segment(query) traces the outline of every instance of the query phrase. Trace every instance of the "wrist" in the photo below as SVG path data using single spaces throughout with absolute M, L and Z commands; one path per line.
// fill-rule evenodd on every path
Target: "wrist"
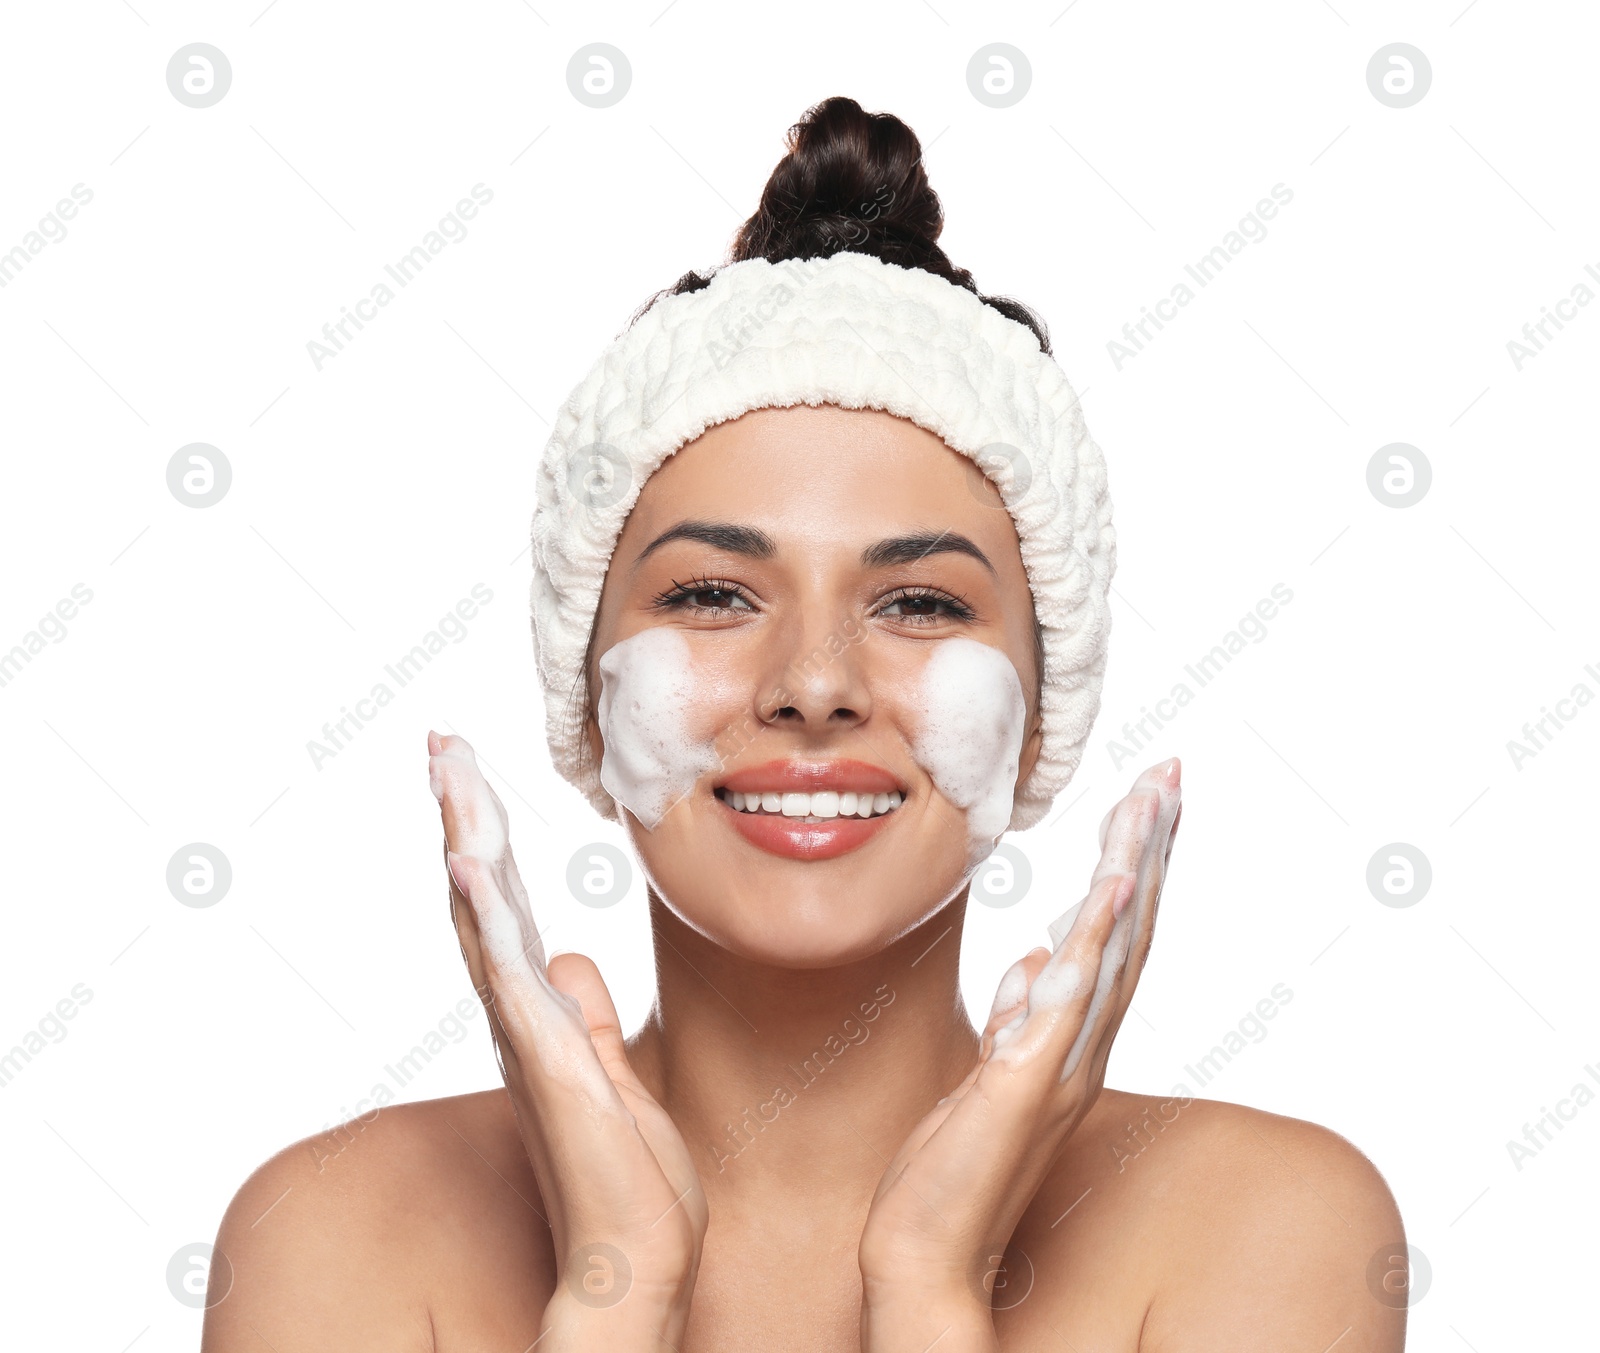
M 651 1299 L 641 1292 L 631 1291 L 613 1304 L 600 1304 L 577 1297 L 562 1284 L 545 1307 L 539 1342 L 541 1353 L 591 1353 L 599 1348 L 611 1353 L 655 1353 L 680 1346 L 688 1314 L 688 1302 L 669 1302 Z
M 861 1321 L 862 1353 L 921 1353 L 936 1343 L 940 1353 L 999 1353 L 991 1307 L 952 1286 L 921 1290 L 886 1290 L 869 1283 L 864 1289 Z

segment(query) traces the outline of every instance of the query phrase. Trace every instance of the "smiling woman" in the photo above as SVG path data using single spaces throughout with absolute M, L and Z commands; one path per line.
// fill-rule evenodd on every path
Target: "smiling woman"
M 658 976 L 645 1024 L 626 1039 L 595 963 L 542 948 L 550 908 L 522 886 L 503 809 L 463 738 L 429 734 L 429 782 L 441 806 L 453 920 L 497 1048 L 505 1084 L 480 1094 L 383 1108 L 335 1190 L 315 1184 L 304 1142 L 266 1163 L 236 1196 L 217 1238 L 235 1285 L 206 1315 L 206 1349 L 630 1350 L 925 1349 L 1398 1350 L 1405 1311 L 1370 1275 L 1405 1245 L 1392 1197 L 1365 1156 L 1325 1128 L 1232 1105 L 1106 1090 L 1105 1065 L 1145 963 L 1182 808 L 1178 759 L 1149 766 L 1100 824 L 1101 857 L 1082 898 L 1005 974 L 981 1031 L 960 997 L 961 933 L 972 879 L 1005 832 L 1037 825 L 1074 773 L 1100 705 L 1116 548 L 1104 464 L 1040 322 L 1018 302 L 983 296 L 937 245 L 943 218 L 909 127 L 837 97 L 808 111 L 724 267 L 656 296 L 599 359 L 561 411 L 539 468 L 531 607 L 553 764 L 631 842 L 645 877 Z M 1159 1121 L 1161 1145 L 1128 1170 L 1130 1125 Z
M 652 810 L 677 801 L 673 812 L 632 813 L 648 829 L 634 839 L 658 894 L 722 947 L 761 963 L 811 968 L 858 960 L 928 919 L 964 887 L 1012 816 L 1015 785 L 1032 770 L 1042 741 L 1034 611 L 1014 525 L 993 484 L 969 485 L 966 459 L 925 429 L 882 411 L 800 406 L 758 409 L 711 429 L 667 460 L 646 483 L 619 538 L 594 625 L 587 689 L 596 694 L 585 745 L 606 790 L 631 811 L 629 795 L 646 789 L 631 768 L 642 762 L 654 771 Z M 856 794 L 857 822 L 805 827 L 799 798 L 813 789 Z M 889 814 L 859 818 L 861 792 L 899 798 L 890 846 Z M 764 733 L 720 756 L 718 736 L 753 721 Z M 733 851 L 740 867 L 709 875 L 702 865 L 707 849 Z M 762 796 L 758 812 L 733 814 L 720 789 Z M 783 898 L 793 920 L 748 905 L 752 896 Z M 796 655 L 826 654 L 795 678 Z M 616 708 L 633 710 L 637 728 L 605 716 Z M 706 533 L 683 526 L 713 519 L 727 524 Z M 829 635 L 859 636 L 829 655 Z M 798 872 L 784 862 L 796 857 L 814 866 Z

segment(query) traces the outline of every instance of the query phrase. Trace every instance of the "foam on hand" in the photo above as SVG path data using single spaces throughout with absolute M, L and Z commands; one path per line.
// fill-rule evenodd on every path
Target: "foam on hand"
M 654 625 L 608 648 L 598 662 L 602 686 L 598 702 L 598 720 L 604 744 L 599 780 L 607 792 L 649 830 L 654 830 L 670 809 L 690 792 L 700 777 L 719 764 L 714 740 L 693 734 L 685 715 L 696 703 L 698 689 L 687 638 L 677 628 Z
M 448 870 L 472 911 L 480 948 L 488 961 L 489 989 L 479 991 L 480 998 L 499 1009 L 498 1021 L 521 1059 L 538 1061 L 544 1070 L 561 1078 L 568 1087 L 584 1091 L 592 1105 L 614 1116 L 628 1112 L 593 1046 L 580 1001 L 551 984 L 544 950 L 509 842 L 509 821 L 503 805 L 483 776 L 473 750 L 464 738 L 452 735 L 429 760 L 429 784 L 445 815 Z M 503 1077 L 507 1070 L 498 1037 L 494 1046 Z
M 1016 669 L 1003 651 L 988 644 L 960 636 L 938 641 L 923 670 L 917 697 L 922 722 L 911 749 L 914 760 L 927 771 L 940 793 L 956 807 L 966 810 L 969 845 L 968 871 L 986 859 L 1011 820 L 1026 719 L 1026 702 Z

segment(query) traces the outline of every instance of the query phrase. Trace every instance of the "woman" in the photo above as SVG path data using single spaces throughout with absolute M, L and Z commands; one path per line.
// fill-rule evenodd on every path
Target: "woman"
M 1181 805 L 1177 759 L 1147 769 L 1101 824 L 1102 856 L 1085 896 L 1004 978 L 982 1035 L 968 1022 L 956 968 L 969 881 L 1005 829 L 1034 825 L 1073 773 L 1099 705 L 1115 547 L 1102 463 L 1037 319 L 1017 302 L 982 296 L 936 245 L 943 219 L 909 127 L 836 97 L 807 112 L 723 269 L 656 296 L 574 392 L 544 453 L 535 521 L 534 636 L 556 766 L 629 835 L 646 875 L 659 978 L 647 1023 L 626 1040 L 595 964 L 568 952 L 546 961 L 508 843 L 505 815 L 463 739 L 429 734 L 430 783 L 441 804 L 453 913 L 472 979 L 490 1011 L 504 1088 L 394 1108 L 325 1136 L 362 1144 L 327 1172 L 324 1136 L 289 1147 L 242 1186 L 218 1233 L 232 1288 L 207 1313 L 207 1350 L 838 1349 L 1398 1350 L 1405 1305 L 1386 1298 L 1405 1243 L 1390 1191 L 1365 1156 L 1329 1130 L 1233 1105 L 1102 1089 L 1106 1059 L 1145 960 Z

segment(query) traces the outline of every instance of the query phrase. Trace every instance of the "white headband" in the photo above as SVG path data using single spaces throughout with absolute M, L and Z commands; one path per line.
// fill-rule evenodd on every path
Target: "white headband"
M 585 715 L 581 680 L 584 656 L 614 546 L 645 482 L 667 457 L 711 427 L 755 409 L 803 404 L 877 409 L 902 416 L 971 458 L 995 484 L 1014 521 L 1043 637 L 1042 744 L 1036 767 L 1017 793 L 1010 829 L 1023 830 L 1039 822 L 1077 767 L 1100 704 L 1110 624 L 1107 594 L 1115 567 L 1116 545 L 1104 463 L 1067 378 L 1030 329 L 937 275 L 852 251 L 821 260 L 747 260 L 722 267 L 702 290 L 662 298 L 606 349 L 561 409 L 538 470 L 532 530 L 532 625 L 536 661 L 545 696 L 547 736 L 555 766 L 608 821 L 621 819 L 591 760 L 579 768 Z

